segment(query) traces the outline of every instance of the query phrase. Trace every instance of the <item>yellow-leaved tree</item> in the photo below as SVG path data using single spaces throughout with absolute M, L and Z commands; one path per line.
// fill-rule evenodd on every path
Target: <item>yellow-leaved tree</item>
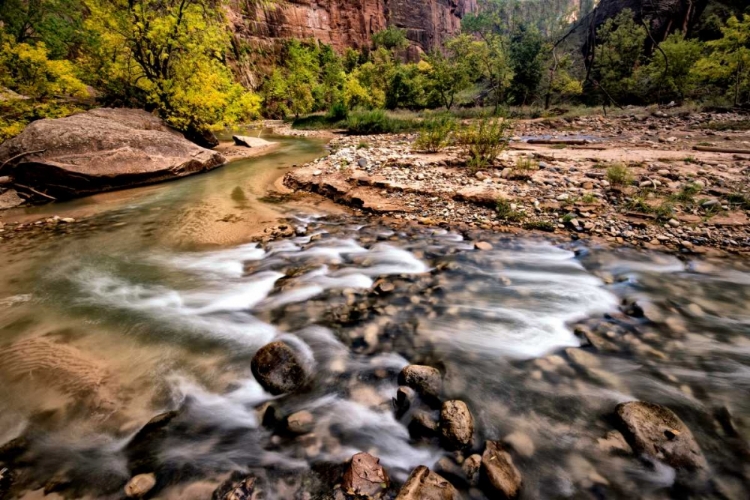
M 88 30 L 98 35 L 94 54 L 87 63 L 90 73 L 99 75 L 98 86 L 125 103 L 142 104 L 155 110 L 175 128 L 191 133 L 217 129 L 257 117 L 260 111 L 260 98 L 247 90 L 235 81 L 225 59 L 230 42 L 221 0 L 84 0 L 89 11 L 86 23 Z

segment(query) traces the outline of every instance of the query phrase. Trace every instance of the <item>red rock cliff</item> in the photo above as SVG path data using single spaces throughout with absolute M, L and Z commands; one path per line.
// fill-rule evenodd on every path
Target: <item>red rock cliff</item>
M 347 47 L 361 47 L 369 45 L 371 35 L 389 26 L 396 26 L 406 30 L 408 39 L 426 51 L 458 31 L 462 17 L 466 14 L 477 10 L 477 0 L 287 0 L 271 7 L 258 6 L 253 0 L 231 0 L 228 15 L 236 36 L 246 41 L 270 40 L 280 38 L 314 38 L 340 49 Z

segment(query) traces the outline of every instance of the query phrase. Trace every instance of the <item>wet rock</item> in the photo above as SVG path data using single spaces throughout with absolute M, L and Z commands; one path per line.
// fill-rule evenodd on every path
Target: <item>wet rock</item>
M 436 369 L 432 367 L 420 365 L 407 365 L 400 373 L 398 379 L 399 384 L 407 386 L 413 389 L 429 403 L 438 401 L 442 390 L 442 378 L 440 372 Z
M 473 454 L 465 459 L 462 465 L 463 472 L 467 480 L 471 486 L 478 486 L 479 482 L 481 465 L 482 460 L 482 456 L 478 454 Z
M 535 449 L 534 443 L 530 436 L 520 431 L 516 431 L 503 438 L 503 442 L 508 445 L 519 455 L 526 458 L 533 456 Z
M 662 461 L 675 468 L 698 469 L 707 469 L 707 462 L 691 431 L 674 412 L 667 408 L 656 404 L 639 401 L 634 401 L 618 405 L 615 410 L 615 417 L 625 438 L 636 452 L 644 453 Z
M 342 483 L 342 488 L 347 494 L 364 496 L 368 498 L 380 498 L 388 488 L 390 481 L 386 472 L 380 464 L 379 459 L 367 453 L 363 452 L 354 455 L 351 460 L 343 476 Z
M 411 438 L 432 437 L 436 435 L 439 427 L 438 422 L 429 412 L 422 410 L 416 410 L 414 413 L 408 427 Z
M 308 411 L 303 410 L 290 415 L 287 419 L 287 430 L 292 433 L 297 434 L 305 434 L 311 432 L 314 427 L 314 416 Z
M 13 475 L 10 469 L 0 466 L 0 498 L 5 498 L 12 485 L 13 481 Z
M 406 386 L 402 386 L 398 388 L 396 396 L 393 401 L 397 416 L 399 417 L 405 414 L 411 407 L 416 397 L 416 392 L 411 388 Z
M 492 244 L 488 242 L 482 241 L 475 243 L 475 248 L 479 250 L 486 251 L 492 250 L 493 248 Z
M 261 138 L 256 137 L 248 136 L 233 135 L 233 139 L 235 143 L 235 145 L 250 148 L 260 148 L 268 146 L 272 144 L 272 143 Z
M 482 456 L 482 460 L 480 476 L 480 480 L 489 497 L 509 499 L 517 498 L 522 486 L 522 478 L 520 473 L 515 466 L 509 453 L 505 451 L 499 443 L 492 441 L 487 441 L 485 450 Z
M 128 458 L 130 470 L 134 473 L 147 473 L 155 469 L 158 465 L 159 460 L 158 453 L 159 444 L 167 438 L 169 427 L 172 421 L 179 416 L 179 411 L 175 410 L 160 414 L 154 417 L 137 432 L 126 446 L 124 451 Z
M 442 437 L 446 447 L 450 449 L 465 449 L 471 445 L 474 431 L 474 422 L 473 417 L 467 406 L 463 401 L 457 400 L 453 400 L 444 402 L 440 414 L 440 428 Z
M 274 395 L 295 392 L 305 384 L 307 377 L 307 373 L 296 352 L 287 344 L 281 341 L 276 341 L 263 346 L 254 356 L 251 363 L 252 372 L 256 379 L 265 390 Z
M 619 431 L 611 431 L 603 438 L 599 438 L 597 441 L 599 449 L 607 453 L 616 454 L 631 454 L 633 450 Z
M 141 474 L 137 475 L 130 480 L 125 487 L 125 495 L 129 498 L 142 498 L 156 486 L 156 479 L 154 473 L 149 473 L 147 474 Z
M 396 498 L 396 500 L 457 500 L 460 498 L 458 492 L 451 483 L 441 476 L 424 466 L 419 466 L 412 472 Z
M 215 490 L 212 496 L 212 500 L 260 500 L 263 496 L 262 492 L 259 488 L 257 478 L 250 476 L 245 476 L 241 473 L 235 472 L 232 476 Z

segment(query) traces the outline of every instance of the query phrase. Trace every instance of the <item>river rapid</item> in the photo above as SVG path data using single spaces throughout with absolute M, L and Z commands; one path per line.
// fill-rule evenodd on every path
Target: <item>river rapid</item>
M 461 476 L 461 463 L 470 453 L 481 453 L 486 439 L 504 442 L 524 480 L 521 498 L 750 498 L 750 267 L 746 261 L 682 259 L 670 255 L 557 243 L 540 238 L 406 226 L 394 227 L 373 219 L 333 213 L 312 204 L 266 202 L 265 192 L 291 164 L 302 164 L 323 153 L 321 142 L 281 138 L 282 148 L 266 157 L 241 161 L 205 175 L 147 188 L 33 209 L 29 216 L 90 212 L 85 227 L 68 235 L 0 244 L 0 498 L 122 498 L 124 485 L 136 474 L 153 473 L 157 482 L 149 497 L 207 499 L 232 472 L 255 475 L 268 499 L 332 498 L 342 464 L 361 450 L 378 456 L 394 483 L 390 498 L 415 467 L 424 464 L 450 480 L 465 498 L 492 498 Z M 645 400 L 671 408 L 689 426 L 709 464 L 709 480 L 681 482 L 680 472 L 655 459 L 634 453 L 613 432 L 612 414 L 619 402 Z M 462 454 L 445 451 L 438 439 L 410 434 L 411 413 L 394 409 L 398 374 L 408 364 L 431 365 L 444 373 L 444 397 L 465 401 L 475 420 L 473 447 Z M 302 353 L 311 376 L 305 389 L 293 395 L 271 396 L 255 381 L 249 365 L 257 349 L 273 340 L 284 340 Z M 282 219 L 288 234 L 265 244 L 248 242 L 259 226 Z M 285 418 L 303 410 L 313 415 L 304 432 L 289 433 Z M 477 240 L 492 244 L 489 250 L 476 250 Z M 162 424 L 142 429 L 156 416 Z

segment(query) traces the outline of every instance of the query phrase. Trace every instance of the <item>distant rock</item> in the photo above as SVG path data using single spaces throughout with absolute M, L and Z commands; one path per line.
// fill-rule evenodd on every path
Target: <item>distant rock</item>
M 362 452 L 354 455 L 351 460 L 343 476 L 342 483 L 342 490 L 348 494 L 362 496 L 368 498 L 379 498 L 387 489 L 390 483 L 390 480 L 385 470 L 380 464 L 379 459 L 367 453 Z
M 522 484 L 522 478 L 520 473 L 515 466 L 509 453 L 503 449 L 499 443 L 492 441 L 487 441 L 485 450 L 482 456 L 481 477 L 488 495 L 491 498 L 513 499 L 518 497 Z
M 637 401 L 619 404 L 615 410 L 615 416 L 625 438 L 637 453 L 644 453 L 664 462 L 674 468 L 699 469 L 707 469 L 708 465 L 704 456 L 691 431 L 677 415 L 668 408 L 652 403 Z
M 257 351 L 251 362 L 251 367 L 253 374 L 262 387 L 273 395 L 295 392 L 306 382 L 307 373 L 297 353 L 287 344 L 281 341 L 276 341 L 266 345 Z
M 142 110 L 101 108 L 59 119 L 45 119 L 31 122 L 22 133 L 0 145 L 0 164 L 5 163 L 0 174 L 11 176 L 16 187 L 26 186 L 58 199 L 62 199 L 169 180 L 213 169 L 225 163 L 224 157 L 218 153 L 200 147 L 187 140 L 179 133 L 166 126 L 162 120 Z
M 396 500 L 458 500 L 460 497 L 457 491 L 451 483 L 441 476 L 424 466 L 419 466 L 412 472 L 396 498 Z

